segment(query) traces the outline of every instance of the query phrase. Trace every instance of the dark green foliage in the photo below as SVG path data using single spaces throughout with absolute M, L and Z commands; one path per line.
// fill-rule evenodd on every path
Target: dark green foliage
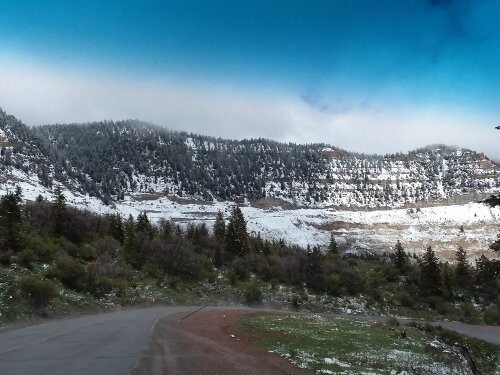
M 484 300 L 495 302 L 499 295 L 499 282 L 498 282 L 500 275 L 500 261 L 495 259 L 489 259 L 482 255 L 476 262 L 476 270 L 474 280 L 477 292 Z
M 66 224 L 64 220 L 65 218 L 66 203 L 66 199 L 63 193 L 62 187 L 58 184 L 54 190 L 54 200 L 52 206 L 53 217 L 52 217 L 54 233 L 57 235 L 64 235 Z
M 125 223 L 124 228 L 124 236 L 123 257 L 126 262 L 131 265 L 135 268 L 139 268 L 143 265 L 144 260 L 140 255 L 137 248 L 137 237 L 135 221 L 131 214 Z
M 22 222 L 21 210 L 19 198 L 16 194 L 8 193 L 0 199 L 0 246 L 1 246 L 0 250 L 4 252 L 18 252 L 21 248 L 20 233 Z
M 305 279 L 307 286 L 316 291 L 323 291 L 325 288 L 325 283 L 323 269 L 323 256 L 318 248 L 315 248 L 307 254 L 307 264 L 305 270 Z
M 56 295 L 56 289 L 54 283 L 48 280 L 44 280 L 39 278 L 35 276 L 29 276 L 20 280 L 19 285 L 21 291 L 29 300 L 35 309 L 45 308 Z
M 332 296 L 363 295 L 370 306 L 379 307 L 391 305 L 409 309 L 434 309 L 443 316 L 461 318 L 466 321 L 474 322 L 483 319 L 492 322 L 497 319 L 496 311 L 498 300 L 500 264 L 498 260 L 481 257 L 475 267 L 467 263 L 465 250 L 457 250 L 457 266 L 439 265 L 432 249 L 428 249 L 423 258 L 416 257 L 410 262 L 406 253 L 400 247 L 403 262 L 399 262 L 397 256 L 388 256 L 321 253 L 318 247 L 308 250 L 287 244 L 284 239 L 270 241 L 248 235 L 244 216 L 237 206 L 233 211 L 224 235 L 215 229 L 211 235 L 206 226 L 190 224 L 183 231 L 179 225 L 163 220 L 158 227 L 152 224 L 144 212 L 135 221 L 131 216 L 124 222 L 116 215 L 100 216 L 65 206 L 63 215 L 65 227 L 61 234 L 56 235 L 54 229 L 55 212 L 52 203 L 41 201 L 19 205 L 22 223 L 19 227 L 20 249 L 16 252 L 0 252 L 6 264 L 16 263 L 36 272 L 58 280 L 66 287 L 100 298 L 130 296 L 131 286 L 137 285 L 137 277 L 150 276 L 160 285 L 170 279 L 168 286 L 182 288 L 186 282 L 203 281 L 218 283 L 228 279 L 238 288 L 244 285 L 244 296 L 256 303 L 260 298 L 254 286 L 283 284 L 301 291 L 300 303 L 297 298 L 293 301 L 296 306 L 308 304 L 307 293 L 327 293 Z M 484 306 L 484 312 L 476 310 L 471 304 L 472 299 Z M 470 286 L 463 285 L 464 274 L 470 275 Z M 40 263 L 52 265 L 46 272 Z M 228 253 L 228 238 L 233 251 Z M 454 308 L 452 304 L 460 304 L 461 308 Z
M 214 235 L 219 243 L 222 244 L 224 243 L 224 239 L 226 234 L 226 227 L 224 218 L 222 212 L 219 211 L 217 214 L 213 229 L 213 231 Z
M 398 240 L 396 244 L 394 249 L 394 253 L 392 256 L 392 260 L 395 267 L 398 271 L 400 275 L 404 275 L 408 270 L 408 266 L 409 262 L 408 256 L 404 250 L 402 246 L 400 241 Z
M 85 268 L 78 260 L 66 255 L 67 256 L 61 255 L 56 260 L 54 267 L 51 272 L 51 276 L 52 276 L 58 279 L 65 285 L 70 289 L 79 290 L 85 290 L 88 281 L 87 278 L 87 273 Z
M 152 239 L 154 235 L 154 229 L 148 218 L 147 214 L 144 212 L 140 214 L 139 214 L 137 218 L 136 227 L 137 232 L 143 233 L 148 235 Z
M 249 284 L 248 284 L 244 291 L 244 295 L 245 301 L 249 306 L 253 306 L 262 304 L 262 292 L 260 287 L 255 283 L 251 283 Z
M 335 256 L 339 255 L 339 247 L 336 241 L 335 237 L 333 233 L 331 233 L 330 240 L 328 247 L 328 251 L 330 255 Z
M 125 236 L 124 232 L 122 219 L 120 215 L 117 213 L 115 214 L 110 214 L 106 215 L 106 218 L 108 227 L 108 231 L 109 235 L 110 235 L 117 240 L 122 244 L 124 243 Z
M 488 306 L 484 311 L 483 318 L 485 323 L 489 325 L 500 325 L 500 308 L 497 306 Z
M 470 266 L 466 258 L 467 254 L 463 248 L 459 246 L 456 255 L 456 264 L 455 268 L 454 281 L 457 286 L 463 289 L 469 290 L 471 287 L 471 273 Z
M 439 295 L 441 287 L 441 275 L 438 260 L 431 246 L 429 246 L 426 250 L 421 263 L 421 292 L 425 295 Z
M 225 244 L 225 249 L 226 253 L 232 256 L 243 256 L 247 254 L 249 250 L 248 237 L 246 226 L 246 222 L 243 215 L 241 210 L 238 206 L 234 206 L 226 229 Z
M 16 258 L 16 262 L 20 265 L 31 270 L 34 262 L 36 261 L 36 256 L 34 252 L 32 250 L 28 249 L 24 249 L 17 254 Z

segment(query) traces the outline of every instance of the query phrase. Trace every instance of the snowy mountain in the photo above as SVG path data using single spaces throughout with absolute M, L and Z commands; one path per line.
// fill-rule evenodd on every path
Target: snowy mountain
M 500 168 L 483 154 L 461 148 L 442 146 L 427 147 L 404 154 L 378 155 L 361 155 L 322 144 L 301 145 L 280 143 L 262 139 L 235 141 L 173 131 L 136 121 L 43 126 L 28 130 L 29 134 L 53 166 L 55 178 L 80 189 L 107 202 L 119 200 L 129 193 L 155 194 L 205 200 L 256 201 L 260 199 L 278 199 L 298 207 L 399 207 L 420 202 L 454 200 L 460 202 L 476 201 L 482 196 L 500 187 Z
M 210 228 L 218 210 L 229 213 L 232 204 L 245 202 L 243 209 L 250 231 L 270 239 L 283 239 L 303 246 L 312 245 L 326 246 L 332 232 L 347 251 L 387 251 L 399 238 L 408 250 L 419 252 L 431 243 L 442 257 L 449 257 L 459 244 L 465 248 L 473 258 L 488 252 L 488 246 L 497 236 L 500 211 L 475 202 L 500 188 L 499 168 L 483 154 L 464 149 L 442 146 L 428 147 L 408 153 L 378 156 L 352 153 L 322 144 L 302 145 L 280 143 L 262 139 L 235 141 L 170 131 L 137 121 L 105 122 L 82 125 L 56 125 L 28 128 L 13 117 L 0 112 L 0 194 L 20 186 L 24 199 L 33 200 L 39 195 L 51 199 L 53 185 L 63 185 L 68 203 L 100 213 L 117 212 L 124 216 L 146 212 L 153 221 L 164 218 L 183 224 L 205 222 Z

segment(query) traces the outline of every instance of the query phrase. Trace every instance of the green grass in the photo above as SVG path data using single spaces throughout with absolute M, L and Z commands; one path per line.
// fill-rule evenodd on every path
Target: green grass
M 499 348 L 478 340 L 469 339 L 453 333 L 453 339 L 447 339 L 442 330 L 422 329 L 418 327 L 391 327 L 378 323 L 372 323 L 314 316 L 275 314 L 255 314 L 244 319 L 243 324 L 247 329 L 251 339 L 257 344 L 288 359 L 298 366 L 315 370 L 320 373 L 349 374 L 369 373 L 374 374 L 396 374 L 400 373 L 423 374 L 467 374 L 471 373 L 461 354 L 457 341 L 467 345 L 484 374 L 494 374 Z

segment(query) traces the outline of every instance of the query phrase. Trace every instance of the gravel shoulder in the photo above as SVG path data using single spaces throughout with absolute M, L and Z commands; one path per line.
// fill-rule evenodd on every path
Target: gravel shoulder
M 244 331 L 240 325 L 240 318 L 255 312 L 250 310 L 222 310 L 218 309 L 200 312 L 180 321 L 185 314 L 179 314 L 163 318 L 158 321 L 142 357 L 131 372 L 132 375 L 160 374 L 202 374 L 206 375 L 217 374 L 258 374 L 289 375 L 311 374 L 315 372 L 297 368 L 283 358 L 267 352 L 246 340 Z

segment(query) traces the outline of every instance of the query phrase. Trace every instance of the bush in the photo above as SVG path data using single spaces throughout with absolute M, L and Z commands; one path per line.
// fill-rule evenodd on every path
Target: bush
M 54 267 L 51 273 L 52 276 L 58 279 L 65 285 L 69 288 L 76 290 L 81 290 L 85 289 L 87 282 L 87 273 L 83 265 L 77 260 L 70 257 L 66 255 L 67 256 L 61 256 L 57 259 Z
M 460 305 L 461 320 L 465 321 L 467 323 L 477 323 L 479 319 L 479 315 L 478 312 L 470 302 L 465 302 Z
M 486 324 L 491 325 L 500 325 L 500 310 L 498 307 L 492 306 L 487 308 L 486 308 L 483 314 L 483 319 Z
M 397 301 L 401 306 L 409 308 L 413 308 L 414 304 L 414 300 L 413 299 L 407 292 L 401 291 L 402 292 L 398 292 L 395 297 Z
M 23 294 L 29 299 L 32 306 L 36 308 L 36 309 L 45 308 L 56 295 L 56 289 L 54 283 L 48 280 L 40 279 L 34 276 L 29 276 L 22 279 L 19 284 L 20 289 Z
M 17 263 L 22 266 L 26 268 L 31 270 L 32 269 L 32 265 L 36 260 L 36 256 L 35 254 L 32 250 L 26 249 L 17 254 Z
M 255 283 L 251 283 L 245 288 L 244 293 L 245 302 L 250 306 L 255 305 L 260 305 L 262 302 L 262 292 L 258 285 Z

